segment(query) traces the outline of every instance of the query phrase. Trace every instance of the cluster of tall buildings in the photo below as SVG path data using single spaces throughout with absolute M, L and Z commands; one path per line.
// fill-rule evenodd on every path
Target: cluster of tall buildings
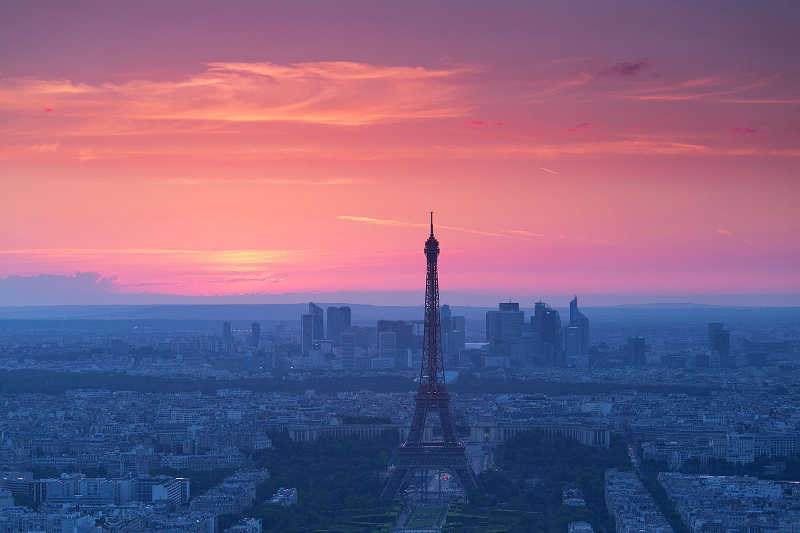
M 226 353 L 231 353 L 235 351 L 237 346 L 232 325 L 230 321 L 224 321 L 222 327 L 222 351 Z M 247 337 L 247 345 L 252 348 L 258 348 L 261 340 L 261 324 L 257 322 L 253 322 L 249 331 L 249 335 Z M 241 334 L 241 330 L 236 333 Z
M 417 365 L 424 327 L 423 320 L 378 320 L 376 326 L 357 326 L 352 324 L 351 308 L 346 306 L 329 306 L 325 308 L 313 303 L 308 303 L 308 311 L 301 316 L 300 341 L 301 354 L 314 357 L 334 356 L 336 362 L 335 366 L 345 369 L 370 368 L 377 369 L 400 368 L 410 368 Z M 466 320 L 464 316 L 454 315 L 449 305 L 443 305 L 440 310 L 442 354 L 455 363 L 460 352 L 464 350 L 466 341 Z
M 310 353 L 316 343 L 326 341 L 338 346 L 350 341 L 348 337 L 351 326 L 351 309 L 347 306 L 331 306 L 325 309 L 309 301 L 308 312 L 301 316 L 301 351 L 305 354 Z M 325 315 L 327 311 L 327 336 L 325 328 Z
M 589 346 L 589 319 L 578 309 L 577 296 L 570 303 L 570 315 L 568 325 L 563 329 L 559 312 L 544 302 L 536 302 L 530 319 L 526 323 L 524 311 L 520 310 L 519 303 L 508 302 L 500 303 L 497 310 L 486 312 L 486 339 L 491 353 L 496 356 L 506 357 L 515 363 L 524 365 L 529 364 L 548 366 L 586 366 Z

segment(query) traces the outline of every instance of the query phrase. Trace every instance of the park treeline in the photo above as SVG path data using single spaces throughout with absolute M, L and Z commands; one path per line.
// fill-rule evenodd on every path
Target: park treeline
M 12 370 L 0 370 L 0 393 L 26 393 L 61 394 L 70 389 L 106 389 L 112 391 L 131 391 L 153 393 L 198 392 L 213 394 L 220 389 L 239 389 L 257 392 L 300 392 L 311 389 L 321 392 L 368 391 L 401 393 L 415 391 L 417 386 L 414 381 L 403 376 L 384 375 L 366 376 L 312 376 L 298 379 L 290 375 L 273 378 L 214 379 L 210 378 L 140 376 L 127 374 L 94 372 L 79 373 L 32 369 L 16 369 Z M 558 383 L 554 382 L 490 379 L 464 374 L 448 388 L 453 392 L 467 394 L 502 393 L 518 393 L 555 395 L 578 394 L 597 394 L 636 390 L 642 392 L 667 393 L 682 393 L 697 396 L 709 395 L 713 389 L 688 385 L 654 385 L 610 383 Z
M 519 434 L 496 450 L 494 467 L 479 475 L 479 488 L 471 494 L 469 504 L 456 504 L 450 510 L 445 531 L 449 533 L 484 533 L 491 530 L 500 533 L 564 533 L 570 521 L 583 520 L 591 523 L 599 533 L 613 533 L 614 529 L 604 503 L 604 473 L 607 468 L 630 469 L 625 442 L 615 437 L 609 449 L 586 446 L 568 439 L 549 437 L 539 432 L 532 431 Z M 343 533 L 388 533 L 402 506 L 398 498 L 391 507 L 378 506 L 378 497 L 385 481 L 382 475 L 395 450 L 398 437 L 396 432 L 387 431 L 382 437 L 369 440 L 347 439 L 297 443 L 290 441 L 285 433 L 273 435 L 274 448 L 259 453 L 252 458 L 257 465 L 269 467 L 272 477 L 258 487 L 257 504 L 240 515 L 222 516 L 220 525 L 226 527 L 242 516 L 252 516 L 262 519 L 265 533 L 294 533 L 316 531 Z M 262 503 L 281 486 L 298 488 L 298 505 L 285 507 Z M 564 487 L 580 488 L 584 495 L 587 506 L 578 508 L 561 505 L 561 494 Z

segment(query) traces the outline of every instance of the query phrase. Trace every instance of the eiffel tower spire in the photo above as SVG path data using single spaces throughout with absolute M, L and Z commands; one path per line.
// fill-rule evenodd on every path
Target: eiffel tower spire
M 402 443 L 395 456 L 393 470 L 381 494 L 381 501 L 385 503 L 392 500 L 399 490 L 407 483 L 414 471 L 423 470 L 437 470 L 448 471 L 457 478 L 465 492 L 476 486 L 476 480 L 468 463 L 464 446 L 458 439 L 453 420 L 449 394 L 446 389 L 444 360 L 442 351 L 439 301 L 438 271 L 439 241 L 434 237 L 433 215 L 431 211 L 431 231 L 424 248 L 427 264 L 424 331 L 418 391 L 415 397 L 415 409 L 407 439 Z M 426 421 L 430 412 L 438 412 L 442 431 L 442 441 L 424 442 Z

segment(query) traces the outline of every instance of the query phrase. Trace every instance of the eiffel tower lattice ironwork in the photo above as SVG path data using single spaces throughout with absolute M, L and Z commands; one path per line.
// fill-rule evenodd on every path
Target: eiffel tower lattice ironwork
M 452 416 L 450 396 L 446 388 L 444 361 L 442 352 L 437 261 L 441 249 L 433 231 L 433 213 L 431 213 L 431 233 L 425 244 L 427 267 L 423 343 L 418 392 L 415 396 L 415 409 L 407 439 L 397 449 L 393 462 L 394 467 L 380 496 L 381 502 L 386 503 L 392 500 L 403 486 L 407 484 L 413 474 L 421 470 L 438 470 L 448 472 L 456 478 L 466 494 L 477 485 L 475 476 L 468 462 L 464 444 L 458 439 Z M 438 412 L 442 433 L 442 441 L 424 442 L 426 421 L 430 412 Z

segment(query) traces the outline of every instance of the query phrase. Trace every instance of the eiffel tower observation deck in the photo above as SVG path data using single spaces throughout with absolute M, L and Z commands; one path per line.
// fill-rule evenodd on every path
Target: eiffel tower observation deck
M 380 497 L 382 503 L 389 503 L 404 486 L 408 484 L 414 474 L 421 471 L 444 471 L 454 476 L 466 494 L 477 486 L 476 479 L 468 462 L 464 444 L 458 438 L 452 416 L 451 399 L 446 387 L 444 360 L 442 350 L 440 320 L 438 274 L 437 262 L 440 251 L 438 240 L 434 237 L 433 216 L 431 212 L 430 235 L 425 244 L 425 253 L 427 261 L 424 332 L 418 391 L 415 396 L 415 409 L 407 439 L 399 447 L 393 460 L 393 468 Z M 426 423 L 432 413 L 437 413 L 440 422 L 442 439 L 438 441 L 423 441 Z

